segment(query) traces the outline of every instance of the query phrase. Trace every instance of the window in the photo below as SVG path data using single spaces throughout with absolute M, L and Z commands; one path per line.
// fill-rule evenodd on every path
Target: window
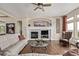
M 77 23 L 77 32 L 78 32 L 77 36 L 79 37 L 79 20 Z
M 79 14 L 78 13 L 77 18 L 79 18 Z
M 73 22 L 74 17 L 69 17 L 71 18 L 67 19 L 67 31 L 71 31 L 71 33 L 74 29 L 74 20 Z
M 74 40 L 77 40 L 77 39 L 75 39 L 75 38 L 78 38 L 79 39 L 79 8 L 73 11 L 71 13 L 69 13 L 67 17 L 70 17 L 70 18 L 67 19 L 67 29 L 68 31 L 73 31 L 73 37 L 74 37 Z M 70 16 L 71 16 L 71 17 Z
M 73 31 L 74 30 L 74 26 L 73 23 L 67 23 L 67 31 Z
M 79 22 L 77 22 L 77 31 L 79 31 Z
M 74 19 L 74 17 L 71 17 L 66 20 L 69 21 L 70 21 Z

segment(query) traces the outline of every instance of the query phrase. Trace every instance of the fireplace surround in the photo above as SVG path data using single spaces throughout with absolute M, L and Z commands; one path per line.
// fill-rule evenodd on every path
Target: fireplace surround
M 36 19 L 32 19 L 28 21 L 28 25 L 31 25 L 29 26 L 28 26 L 28 30 L 29 36 L 27 37 L 31 40 L 44 40 L 42 39 L 46 40 L 44 39 L 48 40 L 51 39 L 51 29 L 52 25 L 51 20 L 44 18 L 34 18 Z
M 50 40 L 51 33 L 49 32 L 52 30 L 48 29 L 31 29 L 29 33 L 30 33 L 29 37 L 30 35 L 30 40 Z

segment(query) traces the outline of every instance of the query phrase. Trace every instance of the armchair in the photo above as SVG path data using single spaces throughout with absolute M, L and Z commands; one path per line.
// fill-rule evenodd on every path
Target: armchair
M 61 39 L 60 37 L 59 43 L 60 45 L 65 47 L 69 47 L 69 41 L 72 35 L 72 32 L 63 32 L 62 35 Z

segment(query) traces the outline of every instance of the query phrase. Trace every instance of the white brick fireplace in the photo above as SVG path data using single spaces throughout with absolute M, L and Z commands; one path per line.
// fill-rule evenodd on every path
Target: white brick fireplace
M 41 27 L 37 27 L 39 28 L 35 27 L 33 28 L 29 28 L 29 39 L 32 40 L 51 40 L 51 28 Z

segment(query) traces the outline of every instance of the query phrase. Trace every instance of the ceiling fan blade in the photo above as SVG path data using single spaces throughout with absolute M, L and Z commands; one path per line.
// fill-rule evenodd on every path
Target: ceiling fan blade
M 51 6 L 51 4 L 43 4 L 43 6 Z
M 43 5 L 41 9 L 43 10 L 41 11 L 44 11 Z
M 40 7 L 37 7 L 33 10 L 35 11 Z
M 37 3 L 33 3 L 31 4 L 37 5 Z
M 42 11 L 44 11 L 44 8 L 42 8 Z

